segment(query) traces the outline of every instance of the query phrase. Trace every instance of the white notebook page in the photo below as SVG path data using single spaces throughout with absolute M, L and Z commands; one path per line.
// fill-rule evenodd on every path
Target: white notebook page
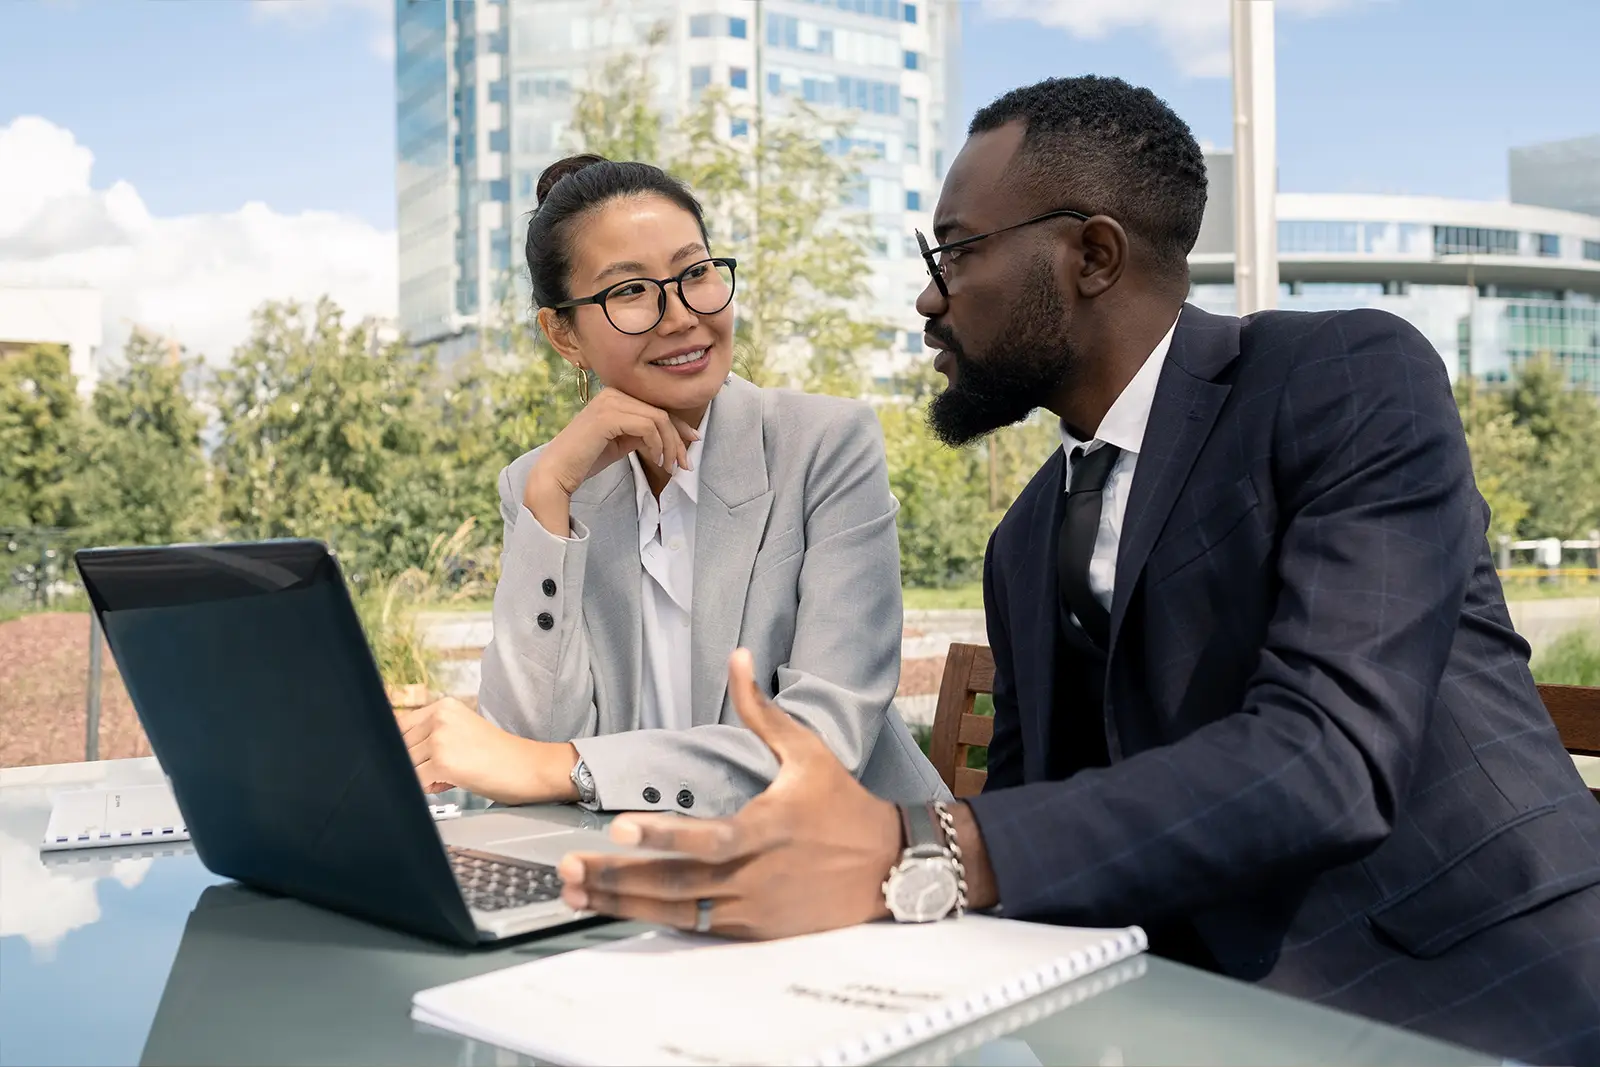
M 530 1055 L 564 1064 L 655 1063 L 659 1064 L 866 1063 L 990 1014 L 1144 950 L 1144 932 L 1045 926 L 979 916 L 961 919 L 921 925 L 880 923 L 767 943 L 732 943 L 674 933 L 655 934 L 524 964 L 416 994 L 413 1018 Z

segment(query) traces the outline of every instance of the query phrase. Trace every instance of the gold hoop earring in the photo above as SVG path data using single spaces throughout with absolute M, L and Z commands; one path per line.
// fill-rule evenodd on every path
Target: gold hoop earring
M 578 394 L 581 404 L 587 405 L 590 400 L 590 392 L 591 388 L 588 370 L 581 367 L 578 370 Z

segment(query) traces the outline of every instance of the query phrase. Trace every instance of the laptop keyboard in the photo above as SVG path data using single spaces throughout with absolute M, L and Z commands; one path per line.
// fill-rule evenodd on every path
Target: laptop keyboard
M 563 884 L 555 867 L 448 844 L 447 850 L 456 879 L 470 908 L 490 912 L 559 899 Z

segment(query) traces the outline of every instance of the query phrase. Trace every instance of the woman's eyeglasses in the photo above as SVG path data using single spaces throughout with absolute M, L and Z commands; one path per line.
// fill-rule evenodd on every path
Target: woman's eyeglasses
M 730 257 L 715 257 L 694 263 L 674 277 L 664 279 L 632 278 L 618 282 L 589 297 L 568 300 L 554 306 L 558 310 L 593 304 L 600 306 L 612 326 L 624 334 L 637 335 L 651 332 L 664 319 L 668 287 L 675 287 L 680 300 L 690 311 L 700 315 L 716 314 L 728 306 L 734 296 L 736 259 Z

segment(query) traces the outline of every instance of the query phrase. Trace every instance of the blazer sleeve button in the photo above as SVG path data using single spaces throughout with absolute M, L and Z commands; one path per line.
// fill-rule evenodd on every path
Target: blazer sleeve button
M 554 625 L 554 617 L 548 612 L 541 612 L 537 617 L 537 623 L 540 628 L 547 631 L 552 629 Z
M 692 808 L 695 800 L 694 795 L 689 789 L 685 788 L 680 791 L 676 797 L 677 804 L 682 808 L 687 809 Z
M 541 587 L 544 594 L 548 597 L 554 597 L 557 592 L 557 584 L 553 579 L 547 578 L 543 580 Z
M 661 796 L 659 791 L 652 786 L 647 786 L 643 791 L 642 796 L 644 801 L 648 804 L 654 805 L 660 801 Z

